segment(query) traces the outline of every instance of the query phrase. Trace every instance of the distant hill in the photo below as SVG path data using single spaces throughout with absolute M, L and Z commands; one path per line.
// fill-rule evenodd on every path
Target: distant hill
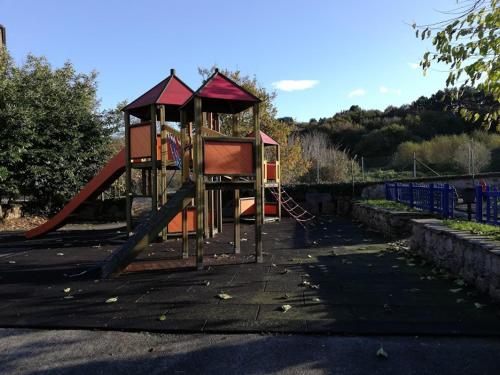
M 313 131 L 319 131 L 325 134 L 331 144 L 338 146 L 352 155 L 364 156 L 368 163 L 367 167 L 382 167 L 388 164 L 401 143 L 411 141 L 418 143 L 428 140 L 440 135 L 452 135 L 466 133 L 471 133 L 481 127 L 477 124 L 464 121 L 458 113 L 461 108 L 466 108 L 481 113 L 489 107 L 499 105 L 479 91 L 472 89 L 467 89 L 459 99 L 453 99 L 458 95 L 455 89 L 440 91 L 428 98 L 422 96 L 412 103 L 398 107 L 390 106 L 383 111 L 377 110 L 366 110 L 354 105 L 348 110 L 337 113 L 327 118 L 312 119 L 308 122 L 295 123 L 297 133 L 302 134 Z M 283 117 L 282 121 L 293 123 L 291 117 Z M 490 129 L 491 133 L 496 130 Z

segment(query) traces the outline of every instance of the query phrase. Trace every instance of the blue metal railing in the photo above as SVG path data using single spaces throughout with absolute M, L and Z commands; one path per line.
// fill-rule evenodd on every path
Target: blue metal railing
M 475 199 L 476 203 L 476 207 L 475 212 L 476 222 L 485 223 L 493 225 L 499 225 L 498 216 L 498 203 L 500 196 L 500 192 L 497 187 L 484 186 L 478 185 L 476 188 L 476 195 Z M 485 207 L 483 207 L 483 202 L 485 202 Z
M 410 183 L 406 184 L 400 183 L 385 183 L 386 199 L 399 202 L 407 205 L 411 208 L 416 208 L 421 210 L 439 214 L 445 218 L 449 218 L 453 217 L 455 200 L 454 198 L 455 194 L 454 188 L 448 184 L 426 184 Z

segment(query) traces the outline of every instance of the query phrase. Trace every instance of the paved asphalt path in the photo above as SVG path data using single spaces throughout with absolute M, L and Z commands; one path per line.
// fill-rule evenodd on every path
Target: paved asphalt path
M 11 374 L 229 374 L 247 375 L 254 374 L 403 374 L 408 375 L 445 374 L 500 374 L 500 340 L 482 338 L 376 337 L 358 337 L 290 335 L 211 335 L 201 334 L 181 335 L 100 331 L 0 329 L 0 373 L 4 375 Z M 382 344 L 389 358 L 378 357 L 376 353 Z

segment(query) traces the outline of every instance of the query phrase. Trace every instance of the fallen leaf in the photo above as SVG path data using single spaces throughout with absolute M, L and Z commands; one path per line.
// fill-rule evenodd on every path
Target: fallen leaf
M 160 321 L 165 321 L 167 317 L 165 317 L 167 316 L 163 314 L 159 316 L 158 319 Z
M 285 313 L 292 308 L 292 306 L 287 304 L 283 305 L 281 307 L 282 312 Z
M 56 253 L 57 256 L 64 256 L 64 253 L 60 252 Z
M 457 293 L 463 290 L 461 289 L 463 288 L 456 288 L 452 289 L 450 289 L 448 290 L 452 293 Z
M 460 279 L 458 279 L 455 281 L 455 285 L 456 284 L 460 286 L 465 286 L 465 284 L 466 284 L 464 280 Z
M 65 293 L 69 293 L 71 290 L 71 288 L 67 287 L 68 288 L 64 288 L 63 290 Z
M 112 297 L 108 299 L 104 302 L 107 303 L 114 303 L 118 301 L 118 297 Z
M 475 301 L 474 305 L 476 309 L 480 309 L 484 307 L 485 305 L 486 307 L 486 305 L 476 302 Z
M 320 299 L 317 297 L 315 297 L 311 299 L 313 300 L 311 301 L 316 302 L 320 302 Z
M 309 253 L 307 256 L 308 258 L 312 258 L 312 257 Z
M 386 358 L 388 358 L 388 353 L 384 350 L 382 346 L 377 350 L 376 355 L 377 357 Z
M 462 303 L 464 300 L 465 299 L 459 298 L 457 300 L 456 298 L 456 303 Z
M 223 300 L 227 300 L 232 298 L 232 296 L 226 293 L 219 293 L 217 296 L 218 298 Z
M 309 286 L 310 284 L 310 282 L 306 280 L 302 281 L 301 285 L 305 286 Z
M 207 286 L 211 285 L 210 284 L 210 281 L 204 281 L 204 285 Z

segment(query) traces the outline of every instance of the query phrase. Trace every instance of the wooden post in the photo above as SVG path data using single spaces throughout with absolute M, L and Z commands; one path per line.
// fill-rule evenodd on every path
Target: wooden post
M 168 197 L 167 194 L 167 173 L 168 151 L 168 132 L 167 127 L 165 123 L 165 107 L 163 104 L 160 108 L 160 121 L 161 131 L 160 135 L 161 143 L 161 171 L 160 175 L 161 205 L 166 205 Z M 167 226 L 162 231 L 162 241 L 166 241 L 168 235 Z
M 183 184 L 189 181 L 189 167 L 190 159 L 189 157 L 190 153 L 186 149 L 188 143 L 187 128 L 186 114 L 183 110 L 180 112 L 181 132 L 181 152 L 182 162 L 181 179 Z M 182 257 L 186 260 L 189 256 L 189 248 L 188 225 L 187 221 L 188 209 L 185 203 L 182 212 Z
M 235 188 L 233 197 L 234 213 L 234 235 L 233 240 L 234 252 L 238 255 L 241 251 L 241 227 L 240 218 L 241 214 L 240 209 L 240 190 Z M 233 115 L 232 122 L 232 134 L 235 138 L 240 136 L 239 127 L 239 115 Z M 233 180 L 238 180 L 238 178 L 234 176 Z
M 158 207 L 157 200 L 158 196 L 157 175 L 157 155 L 156 140 L 157 136 L 156 125 L 156 105 L 151 105 L 151 130 L 150 134 L 151 140 L 151 180 L 150 178 L 151 184 L 152 208 L 152 212 L 156 212 Z
M 127 237 L 132 231 L 132 227 L 131 212 L 132 202 L 131 179 L 131 150 L 130 127 L 130 115 L 128 111 L 124 112 L 125 136 L 125 158 L 126 174 L 125 179 L 126 201 L 126 217 L 127 233 Z
M 263 147 L 262 140 L 260 136 L 259 103 L 253 105 L 253 120 L 255 139 L 255 165 L 256 169 L 255 182 L 255 255 L 257 263 L 262 263 L 263 261 L 262 233 L 263 227 L 263 215 L 262 210 L 263 206 L 262 185 L 262 181 Z
M 204 184 L 202 142 L 203 141 L 201 132 L 202 126 L 202 102 L 200 97 L 194 97 L 194 124 L 196 132 L 194 136 L 194 170 L 196 186 L 195 204 L 196 208 L 196 261 L 197 269 L 199 270 L 203 269 L 203 252 L 204 230 L 203 226 L 204 222 L 203 218 L 204 208 Z
M 276 169 L 277 188 L 278 190 L 278 208 L 277 206 L 278 214 L 278 219 L 281 220 L 281 202 L 282 198 L 281 183 L 281 172 L 280 151 L 280 145 L 277 145 Z
M 143 167 L 141 170 L 141 192 L 143 196 L 146 196 L 147 194 L 147 174 L 145 169 Z

